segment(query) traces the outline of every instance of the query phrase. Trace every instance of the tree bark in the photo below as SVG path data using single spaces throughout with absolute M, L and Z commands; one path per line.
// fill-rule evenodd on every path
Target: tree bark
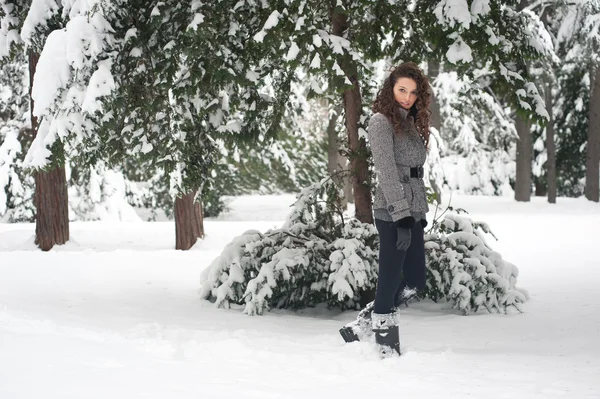
M 439 132 L 441 128 L 441 117 L 439 104 L 435 96 L 432 96 L 432 100 L 430 110 L 432 111 L 430 124 L 437 129 Z M 439 74 L 440 65 L 439 61 L 435 60 L 428 60 L 428 76 L 432 84 Z
M 372 201 L 369 182 L 369 175 L 366 144 L 364 138 L 360 138 L 358 133 L 360 117 L 362 110 L 362 101 L 356 63 L 347 53 L 340 57 L 338 63 L 353 86 L 344 90 L 343 95 L 343 100 L 351 170 L 353 185 L 355 209 L 355 217 L 363 223 L 373 223 L 372 206 Z M 332 10 L 333 34 L 342 37 L 347 29 L 347 16 L 336 7 Z
M 339 173 L 347 168 L 347 162 L 340 152 L 340 145 L 336 128 L 338 117 L 342 110 L 337 107 L 336 108 L 329 117 L 329 121 L 327 129 L 328 141 L 328 173 L 330 176 L 334 176 L 335 181 L 343 187 L 344 195 L 342 205 L 345 209 L 349 201 L 347 187 L 350 182 L 345 173 Z
M 441 116 L 440 107 L 436 97 L 432 94 L 432 101 L 430 106 L 431 116 L 430 125 L 434 127 L 439 133 L 441 129 Z M 440 67 L 440 63 L 436 60 L 428 60 L 428 76 L 432 84 L 439 74 Z M 430 180 L 431 188 L 435 193 L 437 197 L 438 202 L 442 202 L 442 188 L 437 185 L 434 179 Z
M 531 185 L 532 163 L 533 152 L 531 132 L 529 123 L 517 115 L 516 120 L 516 129 L 519 138 L 517 142 L 516 167 L 515 188 L 515 200 L 527 202 L 530 201 L 531 193 Z M 521 11 L 528 5 L 528 0 L 521 0 L 516 10 Z
M 202 208 L 200 203 L 195 201 L 195 192 L 191 192 L 180 197 L 176 198 L 174 207 L 176 234 L 176 249 L 181 250 L 188 250 L 196 243 L 198 239 L 204 237 L 203 218 Z
M 600 173 L 600 63 L 596 67 L 596 72 L 592 86 L 589 111 L 587 144 L 586 163 L 586 175 L 585 196 L 589 201 L 599 202 L 600 191 L 599 187 Z
M 358 133 L 360 117 L 362 110 L 362 101 L 358 76 L 358 71 L 356 63 L 347 53 L 338 58 L 338 63 L 353 86 L 343 91 L 343 102 L 345 117 L 345 123 L 348 141 L 348 155 L 352 179 L 355 209 L 355 216 L 360 222 L 373 224 L 372 201 L 370 189 L 370 181 L 366 142 L 364 138 L 360 138 Z M 333 7 L 331 14 L 332 20 L 332 33 L 342 38 L 348 27 L 347 15 L 340 11 L 339 7 Z M 362 307 L 375 299 L 375 289 L 361 293 L 360 303 Z
M 328 172 L 330 176 L 331 176 L 341 169 L 340 167 L 340 163 L 339 144 L 337 138 L 337 132 L 335 128 L 338 116 L 334 111 L 329 117 L 329 122 L 327 127 L 328 143 Z
M 552 84 L 549 80 L 547 84 L 546 93 L 546 108 L 550 117 L 547 123 L 546 132 L 546 140 L 547 160 L 546 164 L 547 174 L 547 187 L 548 203 L 556 203 L 557 189 L 556 162 L 556 149 L 554 137 L 555 136 L 554 129 L 553 107 Z
M 516 167 L 515 190 L 515 200 L 526 202 L 530 201 L 531 193 L 532 154 L 532 138 L 529 123 L 524 120 L 518 115 L 516 118 L 516 127 L 519 138 L 517 142 Z
M 69 240 L 68 195 L 65 169 L 62 165 L 65 160 L 56 158 L 62 155 L 62 149 L 59 154 L 52 154 L 51 165 L 48 169 L 34 171 L 35 188 L 34 203 L 36 210 L 36 233 L 35 242 L 42 251 L 49 251 L 55 245 L 63 245 Z M 29 52 L 29 85 L 31 129 L 35 138 L 37 134 L 38 124 L 37 117 L 33 116 L 34 102 L 32 96 L 33 83 L 36 69 L 40 54 Z

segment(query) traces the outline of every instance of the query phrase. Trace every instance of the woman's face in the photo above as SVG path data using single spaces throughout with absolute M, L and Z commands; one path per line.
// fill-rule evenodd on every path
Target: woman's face
M 417 84 L 414 80 L 410 78 L 402 77 L 397 80 L 393 88 L 394 96 L 396 102 L 403 108 L 408 110 L 412 107 L 415 102 L 417 98 Z

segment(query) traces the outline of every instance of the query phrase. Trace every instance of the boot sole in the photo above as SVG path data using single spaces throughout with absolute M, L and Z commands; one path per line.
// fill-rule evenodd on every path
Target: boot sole
M 340 334 L 346 343 L 349 343 L 359 341 L 359 337 L 357 335 L 351 327 L 343 326 L 339 331 Z

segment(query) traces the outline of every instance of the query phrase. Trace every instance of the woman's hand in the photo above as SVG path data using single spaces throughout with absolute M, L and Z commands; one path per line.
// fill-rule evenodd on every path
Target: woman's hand
M 403 227 L 397 227 L 397 238 L 396 247 L 398 250 L 405 251 L 408 249 L 411 243 L 411 229 Z

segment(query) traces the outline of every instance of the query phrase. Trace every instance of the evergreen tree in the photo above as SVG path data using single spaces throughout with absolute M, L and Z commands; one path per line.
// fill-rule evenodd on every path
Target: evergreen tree
M 363 191 L 369 180 L 366 145 L 358 133 L 365 123 L 365 108 L 374 94 L 371 62 L 388 58 L 395 62 L 403 61 L 446 60 L 460 76 L 467 75 L 472 81 L 476 70 L 483 68 L 491 75 L 498 74 L 500 79 L 494 79 L 494 92 L 501 97 L 506 97 L 511 105 L 538 120 L 547 117 L 541 97 L 526 68 L 527 60 L 549 56 L 549 48 L 542 25 L 536 16 L 526 10 L 516 11 L 517 1 L 473 2 L 470 6 L 466 1 L 450 2 L 427 1 L 415 2 L 403 1 L 374 3 L 360 0 L 331 2 L 326 5 L 297 0 L 288 2 L 284 5 L 275 2 L 271 4 L 274 10 L 254 39 L 272 48 L 282 59 L 306 72 L 306 78 L 316 95 L 337 92 L 343 105 L 352 169 L 355 179 L 354 191 L 357 215 L 361 221 L 371 221 L 370 196 Z
M 598 26 L 594 15 L 598 14 L 600 9 L 596 1 L 564 1 L 560 0 L 547 4 L 538 12 L 546 12 L 548 29 L 555 45 L 558 57 L 561 61 L 555 63 L 556 69 L 549 77 L 555 76 L 557 84 L 552 87 L 553 109 L 553 129 L 555 133 L 556 152 L 557 194 L 561 196 L 579 196 L 584 193 L 585 183 L 586 163 L 583 161 L 587 146 L 592 89 L 599 51 L 597 46 Z M 544 146 L 545 134 L 540 127 L 537 131 L 538 140 L 535 147 L 536 166 L 534 170 L 538 176 L 536 183 L 541 194 L 546 191 L 546 169 L 547 152 Z
M 53 43 L 66 47 L 66 42 L 59 43 L 61 39 L 54 33 L 64 26 L 66 14 L 61 13 L 61 6 L 53 1 L 42 1 L 34 2 L 16 1 L 8 3 L 4 0 L 0 4 L 0 62 L 6 63 L 18 56 L 19 52 L 26 51 L 29 69 L 29 82 L 31 101 L 31 129 L 34 138 L 25 158 L 25 166 L 34 167 L 35 190 L 34 201 L 36 209 L 36 244 L 43 250 L 48 250 L 57 244 L 64 244 L 69 237 L 67 186 L 64 165 L 64 147 L 62 142 L 58 142 L 53 139 L 54 131 L 49 135 L 51 116 L 45 114 L 45 109 L 55 98 L 39 96 L 45 83 L 53 89 L 60 85 L 61 79 L 67 79 L 62 70 L 52 69 L 55 65 L 47 61 L 51 56 L 48 51 L 43 57 L 46 61 L 38 66 L 41 51 L 48 38 L 53 35 Z M 56 72 L 60 76 L 51 76 Z M 50 76 L 52 80 L 44 80 Z
M 33 222 L 35 213 L 33 201 L 33 195 L 35 187 L 33 177 L 23 165 L 25 154 L 33 139 L 30 127 L 29 114 L 28 76 L 27 65 L 22 54 L 17 54 L 14 60 L 9 62 L 5 61 L 2 65 L 2 72 L 0 76 L 0 220 L 11 222 Z

